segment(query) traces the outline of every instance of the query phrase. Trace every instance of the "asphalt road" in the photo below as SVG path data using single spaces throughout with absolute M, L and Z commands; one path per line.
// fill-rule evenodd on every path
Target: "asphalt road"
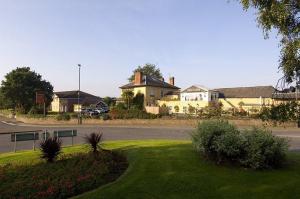
M 79 144 L 84 142 L 84 136 L 90 133 L 95 132 L 99 132 L 103 133 L 104 140 L 129 140 L 152 139 L 162 139 L 185 140 L 190 140 L 190 134 L 193 129 L 192 128 L 174 127 L 148 127 L 112 126 L 87 125 L 79 126 L 44 126 L 26 125 L 18 123 L 15 121 L 0 117 L 0 152 L 6 152 L 13 151 L 14 147 L 14 143 L 11 140 L 11 135 L 7 133 L 22 131 L 46 130 L 51 133 L 55 130 L 63 130 L 76 129 L 78 133 L 78 136 L 74 138 L 74 144 Z M 288 137 L 290 141 L 290 150 L 300 150 L 300 130 L 294 129 L 296 130 L 274 130 L 273 133 L 278 136 Z M 33 143 L 34 142 L 30 141 L 17 142 L 17 150 L 32 149 L 33 147 Z M 71 138 L 62 138 L 63 145 L 71 145 Z M 38 146 L 38 141 L 35 145 Z

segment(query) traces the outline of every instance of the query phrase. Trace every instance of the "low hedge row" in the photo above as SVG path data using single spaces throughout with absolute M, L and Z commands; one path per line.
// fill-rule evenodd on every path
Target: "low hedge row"
M 160 117 L 160 115 L 151 114 L 141 110 L 135 109 L 124 110 L 120 109 L 112 109 L 109 113 L 109 117 L 112 119 L 155 119 Z
M 211 121 L 205 121 L 199 124 L 192 136 L 193 144 L 196 150 L 204 154 L 209 158 L 217 162 L 217 163 L 228 162 L 241 165 L 242 166 L 255 169 L 268 169 L 281 167 L 285 161 L 286 155 L 288 148 L 288 142 L 285 138 L 275 137 L 269 130 L 254 127 L 250 130 L 239 131 L 237 127 L 231 124 L 227 121 L 219 120 L 213 120 Z

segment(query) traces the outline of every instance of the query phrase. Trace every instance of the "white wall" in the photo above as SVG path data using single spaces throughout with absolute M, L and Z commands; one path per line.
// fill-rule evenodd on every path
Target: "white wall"
M 205 92 L 197 92 L 185 93 L 181 93 L 181 101 L 206 101 L 206 102 L 210 101 L 214 101 L 218 99 L 218 94 L 217 92 L 207 91 Z

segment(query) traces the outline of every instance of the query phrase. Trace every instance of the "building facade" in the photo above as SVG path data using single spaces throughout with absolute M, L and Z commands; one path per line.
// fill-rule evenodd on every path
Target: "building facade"
M 78 91 L 65 91 L 61 92 L 54 92 L 52 104 L 51 102 L 51 111 L 56 112 L 74 112 L 74 106 L 76 110 L 80 108 L 77 107 L 85 106 L 98 105 L 96 104 L 104 103 L 100 97 L 95 96 L 91 94 L 80 91 L 79 106 L 78 105 Z
M 295 99 L 300 99 L 300 94 L 298 95 L 291 91 L 287 92 L 279 92 L 272 86 L 263 86 L 243 87 L 225 88 L 209 89 L 203 86 L 198 85 L 194 85 L 180 92 L 180 88 L 175 86 L 175 80 L 173 77 L 169 79 L 168 83 L 163 80 L 154 78 L 149 76 L 146 76 L 139 72 L 136 72 L 134 81 L 121 87 L 122 91 L 131 90 L 135 94 L 140 93 L 144 95 L 144 106 L 146 111 L 154 113 L 159 113 L 162 109 L 160 108 L 167 108 L 170 114 L 175 113 L 184 114 L 194 110 L 196 112 L 207 107 L 211 102 L 222 106 L 223 110 L 243 110 L 249 113 L 253 112 L 257 112 L 263 107 L 267 107 Z
M 157 101 L 163 98 L 171 98 L 176 97 L 178 96 L 173 93 L 178 93 L 180 89 L 180 88 L 176 87 L 175 84 L 175 78 L 173 77 L 170 78 L 168 83 L 166 82 L 162 79 L 158 79 L 150 76 L 144 75 L 140 72 L 136 72 L 134 81 L 119 88 L 122 90 L 122 94 L 125 91 L 129 90 L 133 91 L 134 95 L 136 95 L 139 93 L 144 95 L 144 106 L 151 106 L 153 107 L 158 105 Z
M 181 92 L 178 100 L 159 100 L 158 102 L 159 106 L 164 106 L 168 107 L 170 113 L 191 113 L 190 111 L 196 110 L 193 113 L 206 107 L 211 103 L 214 103 L 222 106 L 223 110 L 238 110 L 242 109 L 248 112 L 254 111 L 258 111 L 264 106 L 270 106 L 275 103 L 275 100 L 271 97 L 275 91 L 274 87 L 270 86 L 243 87 L 229 88 L 209 89 L 203 86 L 194 85 L 186 89 Z

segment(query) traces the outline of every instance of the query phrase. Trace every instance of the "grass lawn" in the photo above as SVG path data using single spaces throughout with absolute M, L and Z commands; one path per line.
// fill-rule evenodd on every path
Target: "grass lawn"
M 300 199 L 300 153 L 288 153 L 289 163 L 284 169 L 267 171 L 256 171 L 239 168 L 235 168 L 222 166 L 218 166 L 213 163 L 206 161 L 194 152 L 190 142 L 182 141 L 156 141 L 121 141 L 107 142 L 104 148 L 113 149 L 121 149 L 126 151 L 130 166 L 123 176 L 113 183 L 109 184 L 77 197 L 78 198 L 103 198 L 108 199 L 112 198 L 117 199 L 126 198 L 130 199 L 173 198 L 268 198 L 277 198 Z M 38 153 L 28 152 L 14 154 L 0 154 L 0 164 L 4 164 L 12 161 L 16 162 L 22 159 L 29 159 L 32 161 L 36 159 Z M 64 150 L 69 153 L 73 150 L 82 150 L 82 147 L 64 148 Z

